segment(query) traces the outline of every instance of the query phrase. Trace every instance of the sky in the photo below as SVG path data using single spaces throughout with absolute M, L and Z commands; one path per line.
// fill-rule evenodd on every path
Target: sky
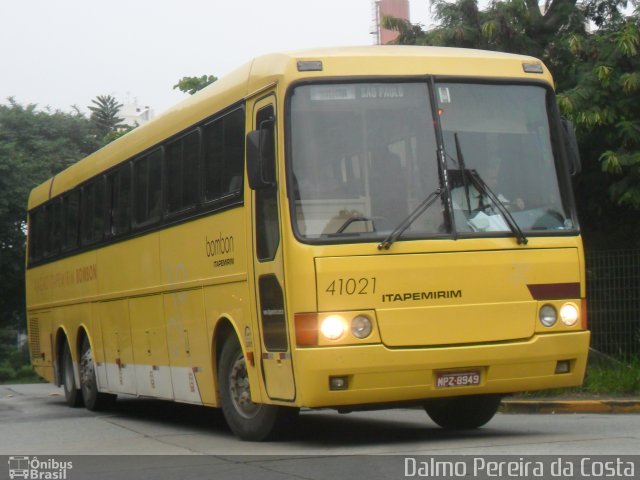
M 105 0 L 100 2 L 88 0 L 0 0 L 0 104 L 12 96 L 20 104 L 36 104 L 40 107 L 70 111 L 75 104 L 84 113 L 97 95 L 112 95 L 124 103 L 136 102 L 143 106 L 149 106 L 158 114 L 187 96 L 172 88 L 182 77 L 208 74 L 220 77 L 261 54 L 317 47 L 347 45 L 371 45 L 375 39 L 370 33 L 373 24 L 371 0 Z M 411 22 L 430 25 L 428 0 L 411 0 Z

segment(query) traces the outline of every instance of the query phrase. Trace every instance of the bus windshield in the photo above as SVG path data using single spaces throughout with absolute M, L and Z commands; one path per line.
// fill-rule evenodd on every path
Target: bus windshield
M 455 234 L 465 237 L 488 235 L 513 235 L 507 216 L 523 231 L 534 235 L 576 229 L 567 198 L 563 193 L 558 179 L 559 165 L 552 149 L 547 98 L 550 93 L 541 86 L 446 82 L 435 82 L 432 87 L 425 82 L 381 83 L 338 83 L 296 86 L 290 97 L 290 148 L 288 160 L 293 220 L 298 236 L 307 241 L 375 241 L 385 238 L 416 209 L 422 212 L 402 232 L 402 239 L 430 238 Z M 441 196 L 426 209 L 417 208 L 436 192 Z M 449 189 L 443 189 L 445 173 Z

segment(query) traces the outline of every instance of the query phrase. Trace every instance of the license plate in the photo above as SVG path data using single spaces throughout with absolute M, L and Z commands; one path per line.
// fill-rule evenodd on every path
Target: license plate
M 481 377 L 479 370 L 468 370 L 470 371 L 442 372 L 436 372 L 436 388 L 462 387 L 465 386 L 475 386 L 480 385 Z

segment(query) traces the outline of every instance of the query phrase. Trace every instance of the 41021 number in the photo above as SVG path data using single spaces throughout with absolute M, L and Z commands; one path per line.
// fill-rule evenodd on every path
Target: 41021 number
M 324 291 L 332 296 L 337 295 L 361 295 L 376 294 L 376 277 L 363 277 L 357 278 L 349 277 L 347 278 L 339 278 L 332 281 Z

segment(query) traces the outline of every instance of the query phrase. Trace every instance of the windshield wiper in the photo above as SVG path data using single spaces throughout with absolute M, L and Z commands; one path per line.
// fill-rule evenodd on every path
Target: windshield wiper
M 426 197 L 424 201 L 417 206 L 406 218 L 402 220 L 394 230 L 378 245 L 379 251 L 383 249 L 388 250 L 390 247 L 409 226 L 440 197 L 442 189 L 438 188 Z
M 514 218 L 505 205 L 484 181 L 480 176 L 476 170 L 468 170 L 461 175 L 468 175 L 475 187 L 481 195 L 486 195 L 492 202 L 506 221 L 507 224 L 516 237 L 518 244 L 526 245 L 528 240 Z
M 481 195 L 486 194 L 498 209 L 506 221 L 507 224 L 516 237 L 518 244 L 527 244 L 528 240 L 522 231 L 514 218 L 504 204 L 485 182 L 480 176 L 476 170 L 471 170 L 467 169 L 465 163 L 457 132 L 454 135 L 456 151 L 462 180 L 469 213 L 471 210 L 471 205 L 469 195 L 469 189 L 468 180 L 470 180 Z

